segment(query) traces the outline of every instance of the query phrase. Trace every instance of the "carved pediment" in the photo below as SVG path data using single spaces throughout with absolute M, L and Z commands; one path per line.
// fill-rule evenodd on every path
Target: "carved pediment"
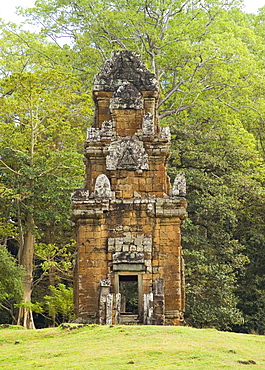
M 112 194 L 109 180 L 105 174 L 102 174 L 98 176 L 95 183 L 95 190 L 93 195 L 96 197 L 104 198 L 108 198 L 112 196 Z
M 143 146 L 143 142 L 136 138 L 132 137 L 133 138 L 121 138 L 112 142 L 108 148 L 109 154 L 106 158 L 106 166 L 107 170 L 115 170 L 120 169 L 133 170 L 142 169 L 140 170 L 148 169 L 148 157 Z
M 121 157 L 119 159 L 117 163 L 117 169 L 137 169 L 138 162 L 133 149 L 132 147 L 128 145 L 124 150 Z

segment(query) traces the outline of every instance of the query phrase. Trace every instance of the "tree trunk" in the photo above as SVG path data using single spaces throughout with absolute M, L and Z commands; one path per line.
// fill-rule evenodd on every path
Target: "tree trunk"
M 51 266 L 48 271 L 49 285 L 50 286 L 55 286 L 55 270 L 54 266 Z M 46 232 L 47 236 L 47 244 L 55 244 L 54 235 L 52 231 L 52 227 L 50 226 L 48 226 Z M 56 314 L 54 313 L 51 314 L 52 322 L 52 326 L 55 327 L 56 325 Z M 49 262 L 54 262 L 54 256 L 50 256 L 52 257 L 49 257 Z M 54 295 L 54 292 L 50 289 L 49 289 L 51 297 L 52 296 Z
M 49 270 L 49 285 L 51 286 L 55 286 L 55 281 L 54 274 L 55 276 L 55 271 L 54 267 L 50 267 Z M 57 326 L 56 325 L 56 314 L 54 313 L 51 315 L 52 319 L 53 327 Z M 50 293 L 53 297 L 54 293 L 52 290 L 51 291 L 50 289 Z
M 18 321 L 18 325 L 22 325 L 29 329 L 35 329 L 32 311 L 30 307 L 27 307 L 30 305 L 31 301 L 33 269 L 34 246 L 35 242 L 34 227 L 34 220 L 32 214 L 28 213 L 26 220 L 26 232 L 23 243 L 20 247 L 18 258 L 19 263 L 23 266 L 25 270 L 24 281 L 24 285 L 23 302 L 24 306 L 20 307 L 19 312 Z

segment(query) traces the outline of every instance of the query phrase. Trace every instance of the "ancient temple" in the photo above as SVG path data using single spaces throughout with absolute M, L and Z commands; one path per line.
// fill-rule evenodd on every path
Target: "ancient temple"
M 104 324 L 135 323 L 165 325 L 163 324 L 179 325 L 183 319 L 185 296 L 183 262 L 181 247 L 181 222 L 186 218 L 185 179 L 181 174 L 176 177 L 172 188 L 167 174 L 166 165 L 170 150 L 170 131 L 168 127 L 159 127 L 158 122 L 157 104 L 159 94 L 157 81 L 154 74 L 148 71 L 142 62 L 134 52 L 123 50 L 114 52 L 95 77 L 93 93 L 95 105 L 94 126 L 88 129 L 85 145 L 85 160 L 86 171 L 84 188 L 76 189 L 72 196 L 73 211 L 72 218 L 75 225 L 77 238 L 77 250 L 74 283 L 75 307 L 77 318 L 83 322 Z

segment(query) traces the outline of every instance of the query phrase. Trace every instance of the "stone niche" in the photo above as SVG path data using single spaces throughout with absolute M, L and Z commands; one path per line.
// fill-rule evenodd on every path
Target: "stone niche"
M 180 325 L 183 319 L 185 299 L 184 288 L 184 271 L 181 247 L 181 223 L 187 217 L 186 208 L 186 186 L 184 174 L 178 174 L 172 188 L 167 173 L 166 166 L 170 150 L 170 128 L 160 128 L 158 122 L 157 104 L 158 100 L 158 83 L 153 73 L 149 72 L 136 53 L 124 50 L 114 52 L 95 77 L 93 96 L 95 104 L 95 116 L 93 126 L 88 129 L 85 145 L 84 161 L 86 167 L 84 188 L 75 190 L 72 196 L 72 219 L 76 229 L 77 248 L 74 277 L 75 310 L 78 321 L 86 323 L 115 324 L 163 324 Z

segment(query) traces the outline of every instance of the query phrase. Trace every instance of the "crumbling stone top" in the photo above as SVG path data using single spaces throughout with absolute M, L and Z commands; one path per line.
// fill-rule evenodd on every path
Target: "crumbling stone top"
M 101 67 L 101 71 L 95 76 L 94 87 L 94 91 L 106 91 L 111 92 L 115 90 L 119 86 L 125 82 L 129 82 L 135 86 L 138 91 L 158 91 L 158 83 L 155 75 L 148 70 L 140 59 L 138 54 L 132 51 L 124 50 L 113 51 L 111 59 L 106 61 L 105 64 Z

